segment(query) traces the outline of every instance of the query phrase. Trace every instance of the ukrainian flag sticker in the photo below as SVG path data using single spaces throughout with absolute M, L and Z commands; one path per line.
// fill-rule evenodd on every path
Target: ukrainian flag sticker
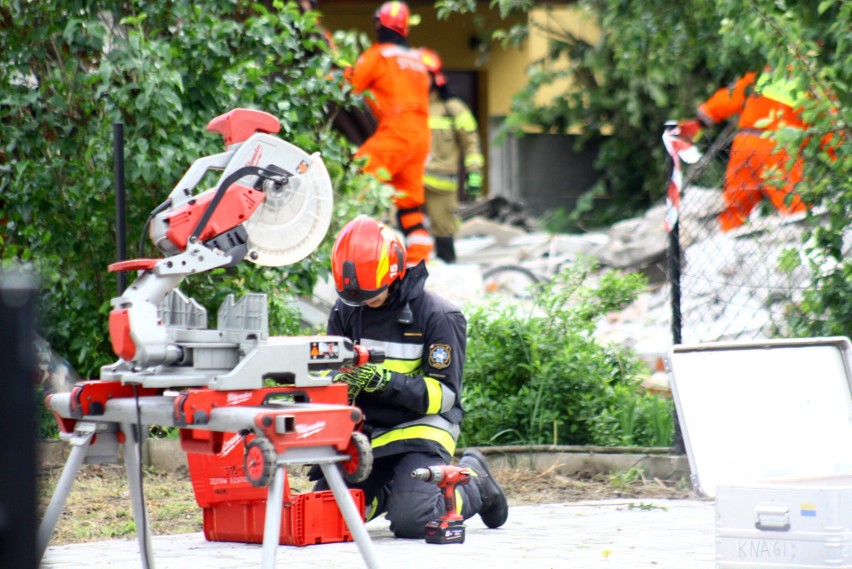
M 802 517 L 816 517 L 817 513 L 815 504 L 803 503 L 800 508 L 800 513 Z

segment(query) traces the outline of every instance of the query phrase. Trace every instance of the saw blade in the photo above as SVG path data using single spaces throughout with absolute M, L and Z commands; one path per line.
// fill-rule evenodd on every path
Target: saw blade
M 244 225 L 248 235 L 248 253 L 246 258 L 257 264 L 265 266 L 283 266 L 293 264 L 305 258 L 317 248 L 327 233 L 333 211 L 333 190 L 329 174 L 319 153 L 315 153 L 297 167 L 298 174 L 289 177 L 287 183 L 277 187 L 266 188 L 264 201 Z

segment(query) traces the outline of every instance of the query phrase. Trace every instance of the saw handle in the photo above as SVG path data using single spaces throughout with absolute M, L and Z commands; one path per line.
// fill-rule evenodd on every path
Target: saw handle
M 385 351 L 381 348 L 370 348 L 360 345 L 354 345 L 353 348 L 356 355 L 353 359 L 352 366 L 357 367 L 369 364 L 379 364 L 385 362 Z
M 359 367 L 370 364 L 382 364 L 385 360 L 385 353 L 384 349 L 375 347 L 369 348 L 365 346 L 355 344 L 351 346 L 355 355 L 346 362 L 346 363 L 336 368 L 336 372 L 350 373 Z
M 252 109 L 237 108 L 216 117 L 209 122 L 206 128 L 208 132 L 220 133 L 224 138 L 226 146 L 243 142 L 257 132 L 273 134 L 280 132 L 280 122 L 276 117 L 268 113 Z

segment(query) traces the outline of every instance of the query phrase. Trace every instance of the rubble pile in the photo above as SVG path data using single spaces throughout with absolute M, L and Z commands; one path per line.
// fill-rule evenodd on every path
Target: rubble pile
M 495 266 L 521 266 L 544 280 L 580 254 L 596 256 L 601 263 L 601 270 L 643 271 L 649 278 L 649 288 L 631 305 L 601 322 L 598 332 L 602 339 L 618 342 L 632 349 L 656 368 L 673 343 L 671 294 L 666 256 L 670 238 L 664 227 L 665 204 L 650 208 L 641 216 L 619 222 L 604 231 L 579 234 L 552 234 L 481 216 L 471 216 L 462 223 L 456 245 L 459 264 L 452 267 L 429 265 L 434 287 L 463 305 L 486 297 L 480 276 Z M 793 297 L 808 286 L 808 275 L 803 266 L 789 274 L 777 270 L 779 254 L 788 249 L 800 249 L 807 222 L 804 215 L 785 217 L 771 214 L 757 217 L 741 228 L 723 234 L 718 228 L 717 215 L 723 208 L 720 190 L 692 187 L 684 194 L 681 210 L 680 241 L 682 250 L 681 285 L 682 342 L 687 343 L 767 338 L 783 318 L 783 301 L 792 291 Z M 521 216 L 514 207 L 515 220 Z

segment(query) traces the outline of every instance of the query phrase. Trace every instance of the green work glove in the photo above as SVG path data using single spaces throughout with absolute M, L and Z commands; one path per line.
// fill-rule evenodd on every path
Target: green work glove
M 391 379 L 391 372 L 383 368 L 369 364 L 335 374 L 333 378 L 333 382 L 344 382 L 349 386 L 348 390 L 350 401 L 354 400 L 361 391 L 369 393 L 385 391 Z
M 470 197 L 477 197 L 481 194 L 483 179 L 482 172 L 471 171 L 467 173 L 466 180 L 466 188 L 467 192 Z

